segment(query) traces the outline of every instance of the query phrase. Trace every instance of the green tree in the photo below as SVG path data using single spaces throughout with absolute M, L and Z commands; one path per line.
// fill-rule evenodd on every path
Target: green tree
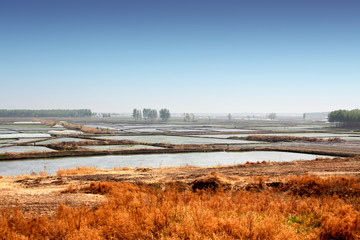
M 170 116 L 170 112 L 169 110 L 164 108 L 165 109 L 162 109 L 159 111 L 160 117 L 163 121 L 167 121 L 170 117 L 171 115 Z
M 184 113 L 183 116 L 184 116 L 184 120 L 185 122 L 189 122 L 191 119 L 191 117 L 189 113 Z
M 231 121 L 232 119 L 232 115 L 229 113 L 227 116 L 228 120 Z
M 339 110 L 333 111 L 328 114 L 328 121 L 333 123 L 338 127 L 343 127 L 356 128 L 360 127 L 360 109 L 354 109 L 349 111 L 347 110 Z
M 272 120 L 276 119 L 276 113 L 270 113 L 268 116 L 268 118 Z
M 155 120 L 158 116 L 157 110 L 156 109 L 144 108 L 143 111 L 143 118 L 146 120 Z
M 150 113 L 151 109 L 147 108 L 144 108 L 143 111 L 143 118 L 146 120 L 150 118 Z
M 141 118 L 141 110 L 139 110 L 135 108 L 136 109 L 133 109 L 132 117 L 136 120 L 142 119 Z
M 157 110 L 153 109 L 151 109 L 149 114 L 149 118 L 153 121 L 154 120 L 158 117 L 158 113 Z

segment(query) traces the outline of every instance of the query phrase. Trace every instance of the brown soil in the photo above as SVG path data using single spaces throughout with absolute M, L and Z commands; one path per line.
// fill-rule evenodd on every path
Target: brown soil
M 127 168 L 119 170 L 97 170 L 93 173 L 89 174 L 69 175 L 65 176 L 27 176 L 12 178 L 4 178 L 0 179 L 0 207 L 20 207 L 25 213 L 30 214 L 37 213 L 47 215 L 52 214 L 60 204 L 64 204 L 72 206 L 89 205 L 94 207 L 102 202 L 107 200 L 105 196 L 85 193 L 63 193 L 73 189 L 77 189 L 92 182 L 106 181 L 127 182 L 143 185 L 149 185 L 162 188 L 170 184 L 175 184 L 182 188 L 191 189 L 200 188 L 208 186 L 211 188 L 221 185 L 226 185 L 227 188 L 238 189 L 246 188 L 250 179 L 256 176 L 263 176 L 268 186 L 274 183 L 278 183 L 279 179 L 291 175 L 301 175 L 306 174 L 324 176 L 349 176 L 360 177 L 360 157 L 350 158 L 320 159 L 309 161 L 304 161 L 261 163 L 236 165 L 232 166 L 210 167 L 205 168 L 188 166 L 184 167 L 158 168 L 159 169 L 145 168 Z M 205 180 L 214 178 L 213 182 Z

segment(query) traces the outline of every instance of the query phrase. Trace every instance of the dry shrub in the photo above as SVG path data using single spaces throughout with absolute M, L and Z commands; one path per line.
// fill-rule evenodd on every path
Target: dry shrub
M 82 187 L 82 191 L 86 193 L 99 194 L 107 194 L 111 192 L 114 186 L 114 183 L 102 182 L 97 182 L 99 183 L 94 182 L 93 183 L 89 183 L 91 184 L 87 187 L 83 188 Z
M 117 183 L 101 182 L 93 182 L 88 186 L 83 187 L 77 186 L 73 186 L 75 185 L 71 184 L 67 187 L 68 188 L 64 190 L 60 193 L 77 193 L 81 192 L 84 193 L 99 194 L 104 195 L 110 193 L 116 184 Z
M 79 146 L 97 145 L 136 145 L 141 143 L 135 141 L 129 140 L 101 140 L 97 139 L 94 141 L 89 141 L 91 140 L 76 142 Z
M 123 167 L 115 167 L 111 170 L 116 171 L 127 171 L 134 170 L 134 168 L 127 166 Z
M 136 145 L 141 143 L 133 141 L 127 140 L 100 140 L 96 141 L 84 140 L 85 141 L 81 141 L 75 142 L 77 141 L 65 142 L 59 142 L 48 144 L 47 143 L 46 147 L 58 150 L 67 151 L 77 150 L 81 150 L 92 151 L 92 150 L 81 148 L 81 146 L 85 146 L 104 145 Z
M 86 126 L 82 125 L 78 125 L 71 123 L 62 123 L 63 126 L 69 129 L 71 129 L 81 131 L 86 133 L 97 134 L 112 134 L 115 132 L 105 129 L 100 129 Z
M 97 134 L 112 134 L 115 132 L 105 129 L 101 129 L 90 127 L 89 127 L 82 125 L 78 125 L 71 123 L 64 122 L 62 123 L 58 123 L 54 121 L 50 120 L 40 120 L 41 123 L 49 126 L 53 126 L 57 124 L 62 125 L 67 128 L 70 129 L 76 130 L 88 133 Z
M 136 166 L 135 171 L 144 172 L 151 171 L 152 169 L 152 167 L 137 167 Z
M 191 169 L 196 168 L 196 166 L 188 164 L 186 164 L 186 165 L 178 167 L 180 169 Z
M 39 121 L 43 124 L 48 126 L 52 126 L 56 125 L 56 122 L 51 120 L 46 120 L 40 119 L 42 120 L 36 120 Z
M 71 183 L 66 189 L 61 191 L 61 193 L 75 193 L 80 192 L 80 188 L 75 186 L 73 186 L 75 185 Z
M 173 145 L 171 148 L 178 150 L 185 150 L 183 149 L 189 150 L 193 150 L 204 151 L 211 150 L 212 148 L 212 146 L 196 144 L 182 144 L 180 145 Z
M 330 142 L 339 142 L 346 141 L 338 137 L 333 137 L 335 138 L 328 138 L 327 141 Z
M 248 181 L 249 183 L 245 186 L 245 190 L 248 191 L 252 191 L 259 192 L 264 190 L 267 189 L 267 186 L 265 182 L 267 179 L 265 177 L 261 176 L 252 176 Z
M 157 146 L 159 147 L 170 148 L 174 148 L 176 145 L 171 144 L 167 143 L 147 143 L 147 145 Z
M 193 180 L 192 187 L 193 191 L 203 190 L 212 191 L 227 189 L 231 188 L 231 184 L 225 177 L 225 176 L 214 171 L 215 172 L 212 172 L 207 176 L 199 178 L 194 181 Z
M 79 149 L 79 145 L 81 145 L 77 142 L 54 142 L 56 143 L 51 143 L 46 145 L 46 147 L 53 149 L 65 151 L 70 151 Z
M 7 239 L 255 239 L 357 239 L 360 233 L 359 228 L 360 213 L 354 206 L 337 197 L 302 197 L 270 191 L 255 192 L 242 190 L 238 191 L 196 191 L 180 191 L 176 188 L 169 186 L 163 189 L 155 187 L 142 186 L 126 183 L 103 182 L 93 183 L 79 190 L 93 193 L 106 194 L 108 201 L 96 207 L 79 207 L 73 208 L 61 205 L 54 216 L 46 217 L 36 216 L 24 217 L 18 209 L 3 209 L 0 213 L 0 238 Z M 250 181 L 259 183 L 266 180 L 259 177 Z M 218 174 L 212 173 L 213 178 Z
M 43 154 L 50 153 L 50 151 L 37 151 L 31 150 L 33 151 L 19 152 L 20 153 L 16 152 L 8 152 L 3 155 L 10 156 L 15 156 L 13 157 L 29 154 Z
M 354 210 L 351 206 L 340 203 L 338 206 L 330 211 L 325 213 L 322 218 L 322 224 L 321 239 L 358 239 L 359 235 L 360 221 L 360 216 Z
M 360 179 L 353 177 L 335 177 L 335 176 L 323 178 L 316 176 L 304 175 L 299 177 L 291 176 L 287 178 L 287 182 L 284 186 L 283 191 L 289 191 L 292 195 L 307 196 L 331 196 L 335 195 L 343 197 L 356 196 L 360 196 Z
M 269 164 L 270 162 L 271 161 L 262 160 L 264 161 L 250 162 L 248 161 L 244 164 L 247 165 L 254 165 Z

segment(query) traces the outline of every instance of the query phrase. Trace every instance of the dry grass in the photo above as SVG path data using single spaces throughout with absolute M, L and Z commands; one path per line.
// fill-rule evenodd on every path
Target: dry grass
M 19 156 L 25 154 L 42 154 L 51 153 L 51 151 L 40 151 L 30 150 L 32 151 L 18 152 L 7 152 L 2 155 L 7 156 L 12 156 L 14 157 Z
M 45 177 L 49 176 L 45 168 L 41 171 L 37 172 L 32 171 L 28 174 L 15 175 L 15 176 L 8 175 L 7 177 L 0 176 L 0 179 L 4 178 L 9 179 L 17 179 L 32 178 Z
M 87 140 L 83 140 L 85 141 L 80 141 L 58 142 L 47 144 L 46 147 L 62 151 L 83 150 L 82 146 L 88 146 L 107 145 L 134 145 L 141 144 L 141 143 L 129 140 L 99 140 L 95 141 Z M 91 150 L 86 149 L 86 150 L 91 151 Z
M 77 168 L 65 169 L 59 169 L 56 174 L 57 176 L 72 175 L 79 175 L 92 174 L 101 172 L 105 172 L 108 170 L 99 169 L 92 167 L 75 167 Z
M 39 121 L 43 124 L 48 126 L 52 126 L 56 125 L 56 122 L 51 120 L 37 119 L 35 119 L 35 121 Z
M 94 128 L 92 127 L 88 127 L 83 125 L 79 125 L 71 123 L 64 122 L 62 123 L 50 120 L 41 120 L 43 119 L 39 120 L 41 123 L 48 126 L 61 125 L 69 129 L 82 131 L 82 132 L 94 134 L 113 134 L 114 132 L 110 130 Z
M 317 176 L 304 175 L 300 177 L 291 176 L 286 179 L 286 183 L 282 190 L 291 192 L 291 194 L 299 196 L 323 196 L 321 197 L 330 196 L 337 196 L 349 198 L 354 197 L 360 197 L 360 179 L 353 177 L 333 177 L 321 178 Z
M 134 170 L 134 168 L 127 166 L 123 167 L 115 167 L 111 170 L 116 171 L 127 171 Z
M 86 126 L 82 125 L 79 125 L 71 123 L 62 123 L 63 126 L 69 129 L 78 130 L 79 130 L 86 133 L 97 134 L 114 134 L 114 132 L 109 130 L 104 129 L 100 129 Z
M 285 189 L 264 188 L 260 191 L 234 190 L 225 191 L 220 188 L 215 191 L 203 190 L 199 191 L 185 190 L 181 191 L 174 185 L 164 188 L 144 186 L 139 186 L 127 183 L 102 182 L 92 183 L 85 187 L 67 192 L 81 192 L 106 195 L 109 200 L 105 203 L 94 208 L 84 207 L 71 208 L 61 205 L 58 209 L 56 214 L 50 217 L 36 216 L 24 216 L 19 209 L 2 209 L 0 213 L 0 239 L 7 239 L 358 239 L 360 235 L 360 203 L 358 195 L 348 195 L 349 187 L 359 193 L 359 180 L 355 178 L 332 177 L 323 179 L 309 176 L 283 178 Z M 311 194 L 300 194 L 290 189 L 296 189 L 300 186 L 306 187 Z M 266 179 L 259 177 L 253 177 L 249 184 L 264 184 Z M 215 178 L 219 176 L 215 173 L 211 173 Z

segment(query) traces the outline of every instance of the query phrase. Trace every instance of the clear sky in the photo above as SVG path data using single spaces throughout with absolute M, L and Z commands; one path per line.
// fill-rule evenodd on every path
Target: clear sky
M 79 0 L 0 0 L 0 108 L 11 109 L 88 108 L 98 112 L 131 112 L 133 108 L 167 108 L 174 112 L 222 112 L 226 113 L 245 112 L 310 112 L 360 108 L 360 0 L 262 0 Z

